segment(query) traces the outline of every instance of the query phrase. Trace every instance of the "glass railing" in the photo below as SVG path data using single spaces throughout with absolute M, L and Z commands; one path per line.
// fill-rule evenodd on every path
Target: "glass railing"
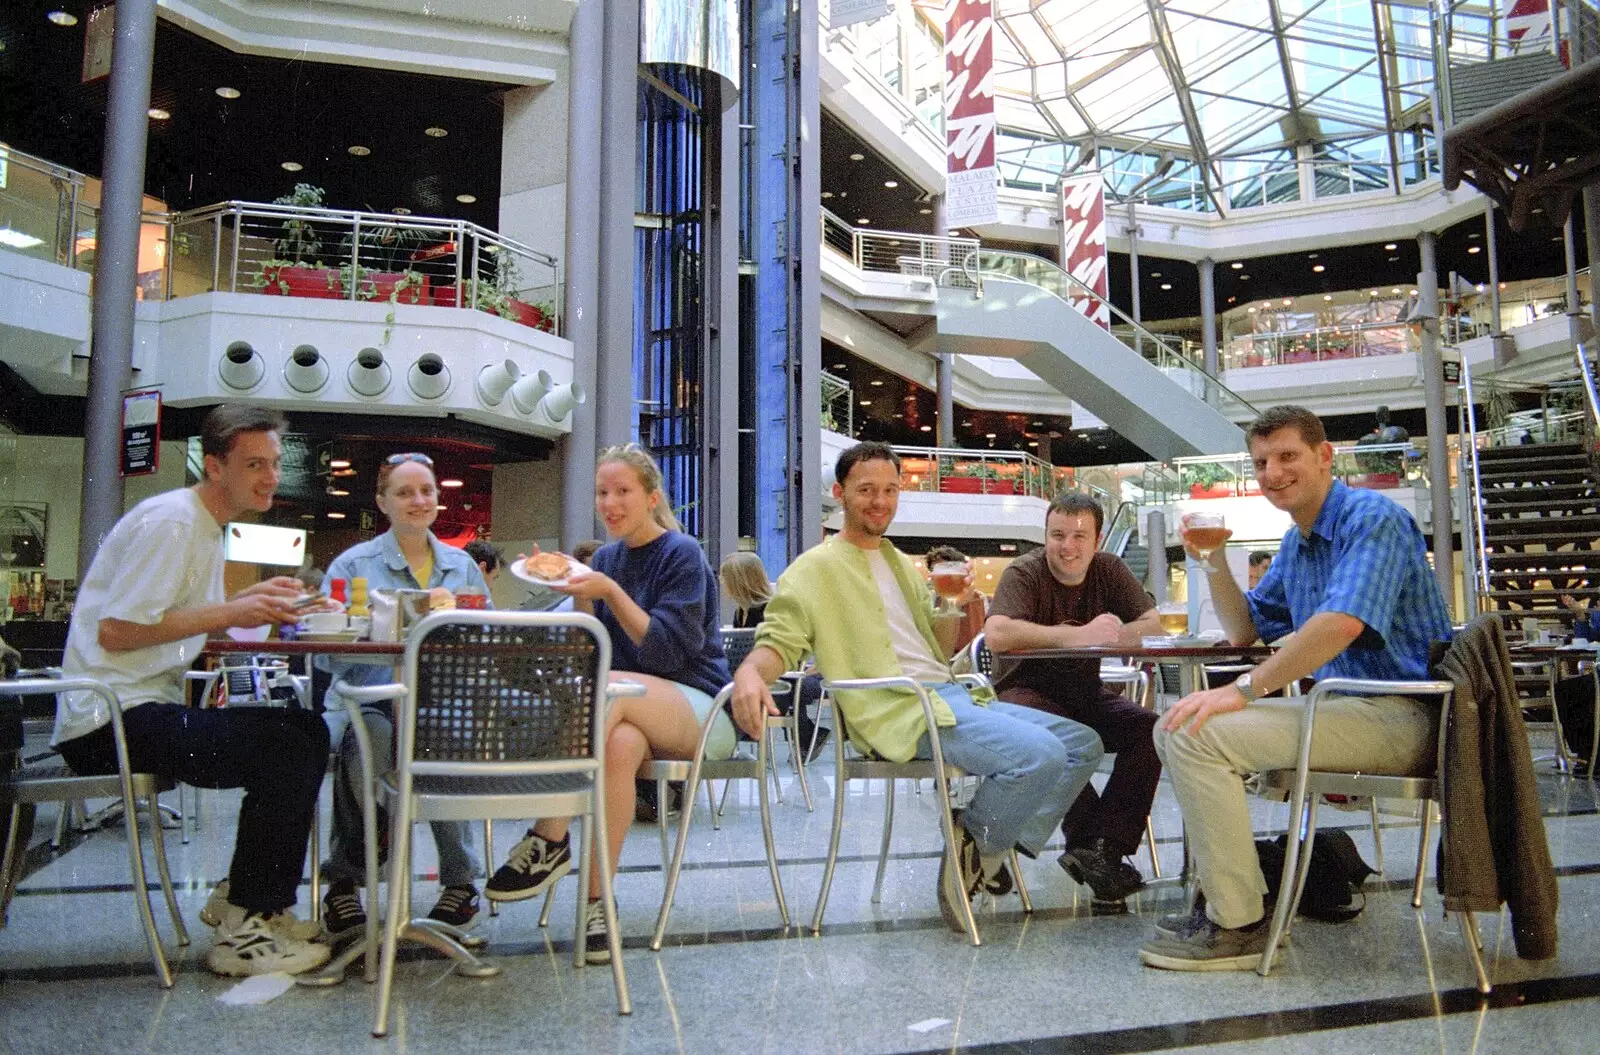
M 92 270 L 96 231 L 96 213 L 84 199 L 87 176 L 0 144 L 0 249 L 75 268 Z
M 1396 322 L 1372 322 L 1286 333 L 1258 333 L 1229 339 L 1223 353 L 1223 368 L 1232 369 L 1329 361 L 1343 359 L 1390 355 L 1420 351 L 1420 340 L 1407 325 Z
M 852 226 L 832 212 L 822 209 L 822 245 L 849 260 L 853 266 L 860 270 L 931 278 L 939 284 L 957 283 L 962 272 L 962 261 L 980 246 L 976 238 L 937 236 L 903 232 L 879 231 Z
M 1054 467 L 1040 458 L 1020 452 L 986 451 L 931 447 L 895 446 L 902 462 L 902 490 L 955 494 L 977 494 L 1033 497 L 1048 500 L 1054 496 Z
M 1360 444 L 1334 447 L 1333 475 L 1351 486 L 1370 489 L 1387 489 L 1428 486 L 1427 466 L 1423 451 L 1415 444 L 1407 442 L 1395 444 Z M 1179 498 L 1204 499 L 1241 497 L 1260 494 L 1250 455 L 1242 453 L 1220 457 L 1204 456 L 1175 459 L 1172 464 L 1177 476 L 1178 488 L 1153 488 L 1150 481 L 1145 482 L 1147 493 L 1165 492 Z
M 980 289 L 985 278 L 1007 278 L 1031 284 L 1087 315 L 1098 305 L 1106 307 L 1112 317 L 1118 319 L 1141 354 L 1197 398 L 1205 400 L 1231 421 L 1249 420 L 1259 415 L 1257 409 L 1183 354 L 1183 350 L 1147 330 L 1119 310 L 1110 301 L 1051 261 L 1027 254 L 978 248 L 966 258 L 964 279 Z

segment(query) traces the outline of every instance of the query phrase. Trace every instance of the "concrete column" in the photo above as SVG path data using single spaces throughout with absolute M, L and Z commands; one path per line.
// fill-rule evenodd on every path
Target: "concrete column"
M 1151 511 L 1147 518 L 1144 541 L 1147 549 L 1148 567 L 1145 585 L 1161 604 L 1169 599 L 1165 514 L 1160 508 Z
M 740 515 L 739 468 L 739 284 L 740 108 L 735 104 L 716 111 L 707 106 L 706 149 L 707 218 L 705 241 L 706 324 L 708 328 L 704 442 L 704 475 L 700 496 L 704 511 L 702 528 L 713 567 L 736 550 Z
M 1591 184 L 1584 189 L 1583 198 L 1586 220 L 1586 237 L 1590 274 L 1591 318 L 1596 339 L 1600 339 L 1600 184 Z
M 938 403 L 937 426 L 938 443 L 939 447 L 952 448 L 956 446 L 954 434 L 953 373 L 953 360 L 951 355 L 940 353 L 937 357 L 937 397 Z
M 1488 267 L 1488 282 L 1492 315 L 1491 336 L 1498 337 L 1502 332 L 1497 241 L 1494 218 L 1494 207 L 1491 202 L 1485 209 L 1485 249 Z
M 797 247 L 798 276 L 796 280 L 796 384 L 799 390 L 798 434 L 794 445 L 797 505 L 795 555 L 822 541 L 820 470 L 820 341 L 821 290 L 820 285 L 820 165 L 819 0 L 795 0 L 790 19 L 798 66 L 794 83 L 799 121 L 796 131 L 797 171 L 795 207 L 797 226 L 791 230 Z
M 1453 569 L 1454 530 L 1447 445 L 1446 390 L 1439 334 L 1438 291 L 1435 257 L 1435 239 L 1432 232 L 1421 232 L 1418 241 L 1423 270 L 1417 275 L 1418 313 L 1422 323 L 1421 355 L 1425 402 L 1435 576 L 1449 611 L 1455 612 L 1456 581 Z
M 1141 291 L 1139 253 L 1139 228 L 1136 215 L 1136 204 L 1131 200 L 1127 203 L 1128 221 L 1126 232 L 1128 237 L 1131 286 L 1131 319 L 1142 327 Z M 1136 351 L 1143 355 L 1142 340 L 1142 333 L 1136 330 L 1134 337 Z
M 114 40 L 106 114 L 103 177 L 92 310 L 92 338 L 85 412 L 84 460 L 78 555 L 78 576 L 85 574 L 100 544 L 122 514 L 124 491 L 120 472 L 121 396 L 131 379 L 137 276 L 138 243 L 145 176 L 149 98 L 156 23 L 156 0 L 122 0 L 116 5 Z
M 634 318 L 633 291 L 635 270 L 634 217 L 636 209 L 637 59 L 639 52 L 639 0 L 605 0 L 600 94 L 601 112 L 600 164 L 588 174 L 592 182 L 598 174 L 598 302 L 595 404 L 596 443 L 603 446 L 633 441 L 638 422 L 633 397 Z
M 1563 226 L 1563 240 L 1566 270 L 1565 277 L 1567 316 L 1576 316 L 1581 314 L 1580 296 L 1577 281 L 1577 270 L 1575 238 L 1573 217 L 1570 212 Z M 1591 281 L 1593 281 L 1593 270 L 1591 270 Z
M 566 187 L 583 189 L 583 193 L 565 194 L 564 330 L 574 347 L 574 378 L 592 397 L 572 410 L 572 428 L 562 445 L 562 504 L 561 539 L 568 550 L 579 541 L 600 536 L 594 512 L 593 473 L 596 456 L 597 350 L 600 203 L 598 196 L 590 192 L 595 172 L 600 171 L 602 121 L 600 80 L 603 63 L 604 0 L 582 0 L 575 12 L 569 29 L 569 59 L 566 91 L 567 113 Z
M 943 238 L 949 236 L 949 230 L 947 226 L 947 196 L 941 193 L 934 196 L 932 200 L 934 223 L 934 236 Z
M 1200 340 L 1205 348 L 1205 371 L 1215 378 L 1220 372 L 1216 363 L 1216 262 L 1207 255 L 1198 265 L 1200 269 Z

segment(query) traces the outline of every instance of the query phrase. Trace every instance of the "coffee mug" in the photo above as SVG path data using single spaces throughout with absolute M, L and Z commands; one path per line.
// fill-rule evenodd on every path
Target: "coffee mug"
M 303 630 L 314 633 L 330 633 L 343 631 L 347 629 L 349 624 L 348 616 L 342 612 L 318 612 L 305 614 L 299 622 Z

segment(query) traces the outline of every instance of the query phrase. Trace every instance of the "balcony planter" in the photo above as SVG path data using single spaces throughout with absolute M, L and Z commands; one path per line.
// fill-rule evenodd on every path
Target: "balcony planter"
M 369 272 L 362 275 L 360 294 L 361 299 L 389 300 L 401 304 L 434 303 L 428 277 L 416 272 Z
M 1017 493 L 1015 482 L 1010 480 L 985 479 L 980 477 L 947 475 L 941 478 L 939 490 L 943 493 L 1013 495 Z
M 1400 473 L 1384 473 L 1373 473 L 1357 474 L 1348 478 L 1349 486 L 1358 488 L 1371 489 L 1388 489 L 1400 487 Z
M 1226 483 L 1219 482 L 1212 484 L 1195 483 L 1190 485 L 1189 494 L 1191 499 L 1216 499 L 1233 497 L 1232 487 Z
M 338 270 L 282 263 L 269 263 L 262 266 L 253 283 L 254 290 L 262 294 L 319 299 L 343 299 L 344 289 Z
M 555 319 L 540 305 L 530 304 L 502 294 L 485 284 L 478 290 L 478 309 L 545 332 L 555 333 Z M 472 288 L 470 279 L 464 284 L 448 284 L 433 288 L 431 301 L 435 306 L 456 307 L 459 289 L 460 307 L 470 308 L 472 304 Z

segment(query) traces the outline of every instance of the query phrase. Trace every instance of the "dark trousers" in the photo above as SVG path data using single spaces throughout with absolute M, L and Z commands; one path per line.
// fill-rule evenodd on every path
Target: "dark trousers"
M 1159 716 L 1125 697 L 1101 687 L 1099 694 L 1083 698 L 1048 697 L 1032 689 L 1018 687 L 999 694 L 1002 700 L 1050 712 L 1086 725 L 1101 737 L 1105 752 L 1116 757 L 1103 793 L 1097 792 L 1092 782 L 1086 785 L 1064 817 L 1061 828 L 1070 848 L 1103 838 L 1112 851 L 1128 857 L 1138 850 L 1158 784 L 1162 765 L 1154 747 L 1153 730 Z
M 304 868 L 311 822 L 328 761 L 329 733 L 321 717 L 308 711 L 273 708 L 192 709 L 183 705 L 151 702 L 133 707 L 123 713 L 132 770 L 167 777 L 202 788 L 244 788 L 230 875 L 230 902 L 252 912 L 275 913 L 293 906 Z M 114 736 L 109 725 L 87 735 L 63 742 L 58 749 L 75 773 L 90 775 L 116 771 Z

